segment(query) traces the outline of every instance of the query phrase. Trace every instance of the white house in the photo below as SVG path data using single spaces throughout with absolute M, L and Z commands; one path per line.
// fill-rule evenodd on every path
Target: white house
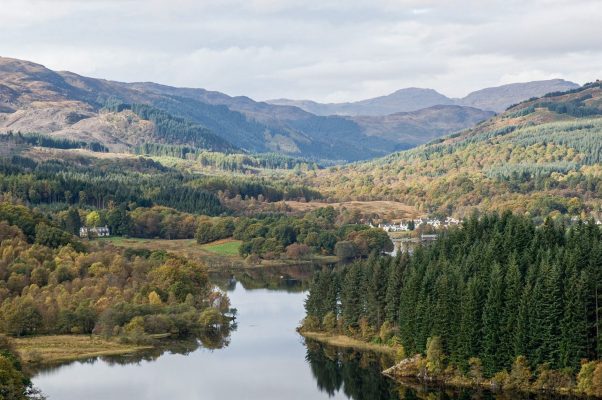
M 79 233 L 80 237 L 84 238 L 91 237 L 106 237 L 110 236 L 110 232 L 108 226 L 103 226 L 105 227 L 94 227 L 90 228 L 86 227 L 81 227 Z

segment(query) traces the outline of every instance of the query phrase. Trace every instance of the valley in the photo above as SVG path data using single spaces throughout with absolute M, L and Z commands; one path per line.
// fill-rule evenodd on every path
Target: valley
M 598 396 L 599 344 L 597 309 L 600 264 L 602 84 L 598 81 L 579 86 L 558 79 L 481 90 L 459 100 L 422 90 L 406 90 L 365 102 L 326 105 L 280 101 L 275 104 L 198 89 L 177 88 L 151 83 L 123 83 L 52 71 L 32 62 L 1 58 L 0 69 L 0 359 L 25 399 L 36 387 L 56 398 L 79 398 L 91 387 L 96 397 L 129 398 L 123 376 L 148 398 L 162 398 L 161 376 L 169 369 L 168 390 L 177 394 L 196 367 L 206 373 L 194 389 L 200 393 L 222 392 L 221 398 L 240 398 L 242 386 L 252 398 L 265 398 L 268 388 L 293 391 L 298 398 L 427 398 L 434 393 L 451 397 L 491 395 L 488 391 L 590 395 Z M 245 373 L 249 375 L 224 391 L 225 382 Z M 82 377 L 86 387 L 72 387 L 76 376 Z M 422 384 L 399 384 L 408 377 Z M 444 388 L 419 387 L 426 381 Z

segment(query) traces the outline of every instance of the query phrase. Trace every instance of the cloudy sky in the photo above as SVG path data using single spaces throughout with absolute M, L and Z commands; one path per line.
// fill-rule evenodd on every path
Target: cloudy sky
M 588 0 L 321 0 L 0 0 L 0 55 L 31 60 L 59 70 L 68 70 L 89 76 L 125 81 L 153 81 L 172 85 L 207 88 L 235 95 L 246 95 L 260 100 L 283 97 L 324 101 L 357 100 L 389 93 L 403 87 L 430 87 L 450 96 L 462 96 L 475 89 L 512 82 L 556 78 L 562 78 L 582 83 L 602 77 L 602 0 Z

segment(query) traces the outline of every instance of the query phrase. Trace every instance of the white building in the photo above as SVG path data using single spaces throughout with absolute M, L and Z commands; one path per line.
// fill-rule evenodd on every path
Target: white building
M 84 238 L 91 237 L 106 237 L 110 236 L 110 232 L 108 226 L 103 226 L 105 227 L 94 227 L 90 228 L 86 227 L 81 227 L 79 233 L 80 237 Z

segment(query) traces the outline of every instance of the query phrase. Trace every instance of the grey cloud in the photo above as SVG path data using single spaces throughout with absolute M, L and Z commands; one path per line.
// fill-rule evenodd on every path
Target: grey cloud
M 301 2 L 290 0 L 227 0 L 215 1 L 181 0 L 85 0 L 0 0 L 0 15 L 4 21 L 0 28 L 0 54 L 32 60 L 54 68 L 110 79 L 130 81 L 151 81 L 182 86 L 202 87 L 262 99 L 278 97 L 309 98 L 325 101 L 345 101 L 385 94 L 406 86 L 432 87 L 450 96 L 461 96 L 473 89 L 515 81 L 559 77 L 580 82 L 596 79 L 602 68 L 602 24 L 596 23 L 602 14 L 599 0 L 489 0 L 379 0 L 308 0 Z

